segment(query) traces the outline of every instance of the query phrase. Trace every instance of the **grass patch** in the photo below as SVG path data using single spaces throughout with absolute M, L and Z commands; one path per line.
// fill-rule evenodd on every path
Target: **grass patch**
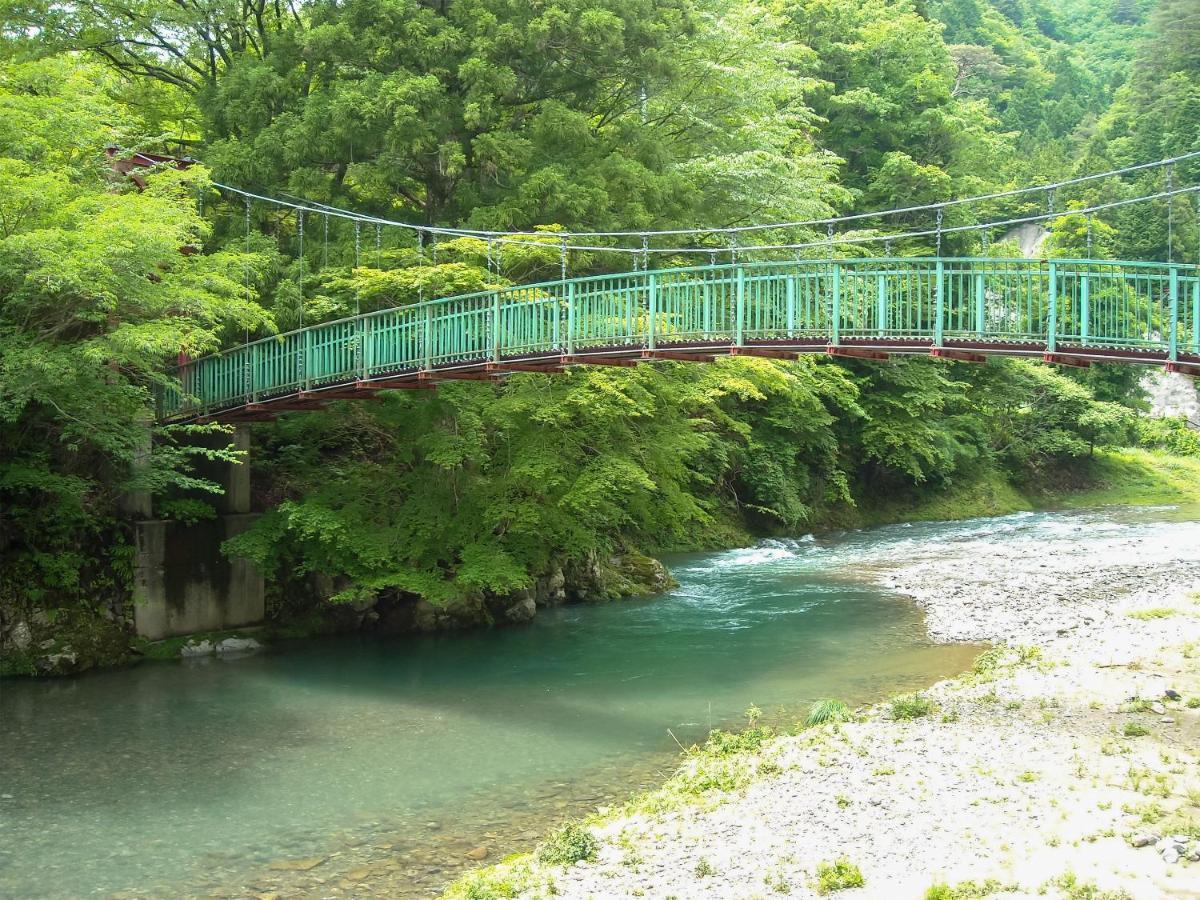
M 983 882 L 971 881 L 966 881 L 953 885 L 942 883 L 933 884 L 924 894 L 924 900 L 982 900 L 995 894 L 1003 892 L 1013 892 L 1019 889 L 1015 886 L 1007 886 L 994 879 L 989 879 Z
M 1143 620 L 1147 620 L 1167 618 L 1175 615 L 1177 611 L 1168 607 L 1151 607 L 1149 608 L 1133 610 L 1127 612 L 1127 616 L 1134 619 Z
M 1072 872 L 1067 872 L 1058 878 L 1052 880 L 1051 885 L 1058 888 L 1066 900 L 1133 900 L 1132 896 L 1123 890 L 1109 891 L 1102 890 L 1093 883 L 1080 881 L 1078 877 Z
M 1150 735 L 1150 730 L 1145 726 L 1138 722 L 1128 722 L 1123 727 L 1122 732 L 1125 737 L 1138 737 Z
M 806 727 L 811 727 L 831 722 L 840 722 L 848 720 L 851 715 L 849 707 L 844 703 L 835 699 L 820 699 L 811 706 L 805 721 Z
M 576 823 L 568 823 L 551 833 L 537 851 L 537 859 L 544 863 L 554 865 L 571 865 L 582 860 L 589 860 L 595 857 L 598 846 L 596 839 L 588 829 Z
M 1052 490 L 1044 493 L 1041 499 L 1056 506 L 1071 508 L 1116 505 L 1163 505 L 1200 502 L 1200 459 L 1140 449 L 1129 448 L 1099 452 L 1092 457 L 1078 461 L 1080 478 L 1093 486 L 1081 489 Z
M 859 867 L 849 860 L 844 858 L 840 858 L 831 862 L 820 862 L 817 867 L 817 874 L 816 891 L 823 895 L 842 890 L 864 886 L 865 882 Z
M 930 715 L 935 709 L 934 703 L 921 693 L 899 694 L 890 699 L 889 704 L 892 718 L 896 720 L 910 720 L 924 717 Z
M 528 857 L 517 855 L 494 866 L 466 873 L 447 887 L 443 895 L 444 900 L 509 900 L 517 897 L 528 891 L 541 890 L 546 893 L 556 893 L 552 879 L 535 877 L 532 872 Z

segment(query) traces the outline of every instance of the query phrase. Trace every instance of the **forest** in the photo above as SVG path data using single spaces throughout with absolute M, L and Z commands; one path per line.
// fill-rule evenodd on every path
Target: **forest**
M 287 210 L 245 207 L 214 184 L 326 203 L 403 221 L 494 229 L 664 229 L 786 221 L 944 201 L 1200 152 L 1200 6 L 1192 0 L 538 0 L 187 0 L 0 0 L 0 637 L 20 623 L 36 623 L 35 641 L 70 642 L 82 667 L 128 659 L 137 649 L 127 619 L 134 591 L 131 492 L 150 492 L 156 517 L 191 522 L 215 515 L 202 457 L 230 458 L 193 440 L 210 427 L 155 424 L 154 393 L 172 383 L 175 362 L 310 323 L 472 290 L 558 277 L 553 242 L 509 251 L 495 266 L 479 240 L 446 241 L 434 259 L 410 240 L 310 227 L 307 244 Z M 574 599 L 606 599 L 662 586 L 646 556 L 903 517 L 931 500 L 966 515 L 1002 510 L 1012 492 L 1039 495 L 1088 484 L 1105 449 L 1138 446 L 1200 456 L 1200 437 L 1181 419 L 1148 419 L 1143 369 L 1106 365 L 1075 372 L 1013 359 L 978 365 L 915 358 L 884 363 L 755 359 L 514 375 L 498 383 L 458 383 L 254 425 L 252 463 L 258 522 L 225 550 L 255 560 L 267 575 L 270 618 L 291 632 L 335 627 L 338 606 L 418 600 L 436 608 L 471 607 L 470 624 L 494 619 L 495 603 L 556 577 Z M 1070 208 L 1200 182 L 1200 163 L 1193 161 L 1063 193 L 1044 251 L 1053 256 L 1200 261 L 1200 194 L 1111 210 L 1086 223 Z M 188 157 L 194 164 L 156 166 L 139 184 L 117 171 L 106 150 Z M 1019 256 L 999 234 L 947 237 L 944 254 Z M 997 200 L 996 218 L 1020 214 L 1042 199 Z M 613 269 L 603 253 L 574 262 L 580 273 Z M 896 252 L 929 256 L 930 241 L 908 240 Z M 5 671 L 27 671 L 29 655 L 7 653 Z

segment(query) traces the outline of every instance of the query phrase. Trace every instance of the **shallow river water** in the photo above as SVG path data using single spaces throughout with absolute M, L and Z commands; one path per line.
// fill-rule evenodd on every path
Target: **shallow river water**
M 711 727 L 737 725 L 751 703 L 786 721 L 819 696 L 865 702 L 894 691 L 917 688 L 967 668 L 979 647 L 931 645 L 919 607 L 877 588 L 863 574 L 936 553 L 946 542 L 1011 541 L 1086 540 L 1089 529 L 1162 527 L 1167 514 L 1121 514 L 1035 514 L 963 523 L 901 526 L 669 559 L 680 588 L 658 598 L 542 611 L 531 625 L 485 632 L 387 640 L 348 638 L 308 641 L 237 659 L 157 664 L 74 679 L 0 684 L 0 897 L 339 895 L 429 896 L 485 849 L 488 859 L 529 846 L 548 826 L 662 780 L 675 763 L 679 743 L 699 741 Z

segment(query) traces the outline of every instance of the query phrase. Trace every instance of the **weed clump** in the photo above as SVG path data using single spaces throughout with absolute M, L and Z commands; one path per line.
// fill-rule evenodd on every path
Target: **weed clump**
M 973 881 L 966 881 L 953 885 L 942 883 L 935 884 L 928 888 L 924 896 L 924 900 L 982 900 L 995 894 L 1003 892 L 1012 892 L 1018 889 L 1014 886 L 1007 886 L 994 879 L 989 879 L 981 882 Z
M 1124 725 L 1122 732 L 1125 737 L 1139 737 L 1149 735 L 1151 731 L 1145 726 L 1138 722 L 1129 722 Z
M 810 708 L 805 723 L 807 728 L 831 722 L 840 722 L 848 720 L 851 714 L 847 704 L 835 699 L 819 699 Z
M 576 823 L 568 823 L 550 834 L 537 851 L 537 858 L 543 863 L 557 865 L 571 865 L 577 862 L 594 858 L 597 850 L 597 841 L 589 830 Z
M 865 883 L 863 876 L 859 867 L 846 858 L 840 858 L 831 862 L 820 862 L 817 867 L 817 882 L 816 889 L 818 893 L 823 895 L 837 891 L 851 888 L 862 887 Z
M 896 720 L 908 720 L 920 718 L 927 716 L 935 710 L 933 702 L 920 693 L 900 694 L 891 698 L 890 707 L 892 718 Z
M 1126 614 L 1131 618 L 1141 620 L 1148 620 L 1166 618 L 1174 615 L 1176 611 L 1168 607 L 1150 607 L 1150 608 L 1131 610 Z

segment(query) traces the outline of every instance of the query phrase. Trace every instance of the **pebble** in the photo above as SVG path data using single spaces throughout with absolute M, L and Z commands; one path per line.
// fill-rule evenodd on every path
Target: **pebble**
M 1169 716 L 1164 716 L 1159 719 L 1160 724 L 1175 724 L 1175 719 Z
M 279 860 L 270 864 L 268 868 L 277 871 L 306 871 L 311 870 L 325 861 L 325 857 L 310 857 L 290 860 Z
M 1001 704 L 977 702 L 991 689 L 953 681 L 928 688 L 928 695 L 957 718 L 893 722 L 879 706 L 868 711 L 865 722 L 850 723 L 821 750 L 803 738 L 783 738 L 774 745 L 783 773 L 752 782 L 722 803 L 609 820 L 597 826 L 601 852 L 591 864 L 558 871 L 561 900 L 616 896 L 741 897 L 733 885 L 761 885 L 767 873 L 801 893 L 819 862 L 846 855 L 861 867 L 872 896 L 916 896 L 929 882 L 908 890 L 914 868 L 950 870 L 974 859 L 982 878 L 1009 872 L 1024 859 L 1047 854 L 1046 866 L 1088 868 L 1088 878 L 1147 878 L 1129 896 L 1156 896 L 1150 872 L 1137 872 L 1133 847 L 1153 847 L 1167 864 L 1200 855 L 1200 841 L 1184 843 L 1142 829 L 1096 856 L 1079 845 L 1080 833 L 1137 826 L 1120 808 L 1129 801 L 1125 774 L 1131 764 L 1146 766 L 1151 760 L 1111 756 L 1100 748 L 1126 720 L 1119 711 L 1122 699 L 1145 698 L 1156 719 L 1177 718 L 1163 702 L 1170 677 L 1186 697 L 1195 692 L 1169 661 L 1157 665 L 1164 636 L 1150 626 L 1130 621 L 1125 611 L 1164 603 L 1200 583 L 1200 560 L 1195 553 L 1200 524 L 1127 525 L 1123 519 L 1110 540 L 1086 525 L 1095 516 L 1103 526 L 1107 513 L 1081 513 L 1089 539 L 1059 538 L 1053 529 L 1008 540 L 970 537 L 922 558 L 879 560 L 880 578 L 924 607 L 933 640 L 1036 645 L 1048 667 L 1025 667 L 994 682 Z M 877 770 L 893 770 L 886 792 L 829 812 L 836 796 L 854 796 Z M 1052 722 L 1004 712 L 1007 701 L 1031 702 L 1054 698 Z M 1200 637 L 1200 623 L 1180 621 L 1170 646 Z M 720 874 L 701 877 L 693 874 L 699 858 L 710 860 Z M 634 868 L 625 861 L 629 840 L 642 861 Z M 1156 748 L 1153 736 L 1129 752 L 1150 754 Z M 1193 765 L 1193 751 L 1179 746 L 1180 765 Z M 879 800 L 888 811 L 888 826 L 879 826 Z M 1039 560 L 1030 566 L 1030 547 L 1036 543 Z M 1037 788 L 1021 786 L 1035 771 Z M 883 885 L 905 884 L 888 894 Z
M 247 653 L 256 651 L 260 649 L 262 645 L 256 640 L 252 638 L 227 638 L 217 643 L 215 649 L 216 653 L 224 655 L 228 654 Z

